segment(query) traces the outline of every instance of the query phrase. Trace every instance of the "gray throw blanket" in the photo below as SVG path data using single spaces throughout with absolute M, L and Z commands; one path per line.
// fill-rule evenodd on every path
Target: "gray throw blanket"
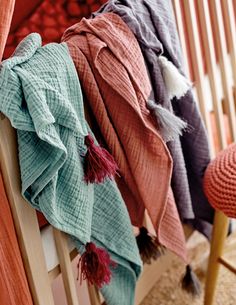
M 205 170 L 210 160 L 210 156 L 206 131 L 200 114 L 191 91 L 188 91 L 186 95 L 178 100 L 175 98 L 170 101 L 165 86 L 158 58 L 161 54 L 165 56 L 183 73 L 183 60 L 174 18 L 172 6 L 170 0 L 110 0 L 100 8 L 100 10 L 93 14 L 93 17 L 104 12 L 112 12 L 118 14 L 126 23 L 134 33 L 139 43 L 144 56 L 151 80 L 155 102 L 161 105 L 170 111 L 174 110 L 175 114 L 187 122 L 191 130 L 190 132 L 185 132 L 182 137 L 167 143 L 173 159 L 174 168 L 173 166 L 172 187 L 180 216 L 183 222 L 191 223 L 193 227 L 197 229 L 208 237 L 210 236 L 211 228 L 214 212 L 207 200 L 203 192 L 202 183 L 202 178 Z

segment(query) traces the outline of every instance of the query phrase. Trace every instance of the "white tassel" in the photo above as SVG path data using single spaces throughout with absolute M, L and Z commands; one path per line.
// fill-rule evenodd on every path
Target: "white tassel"
M 183 132 L 187 127 L 187 123 L 182 120 L 166 109 L 161 106 L 150 100 L 148 101 L 147 102 L 147 106 L 153 115 L 154 114 L 157 121 L 158 126 L 160 134 L 165 142 L 167 142 L 175 139 L 179 136 L 181 136 Z
M 168 93 L 168 96 L 170 100 L 174 97 L 178 99 L 185 95 L 192 85 L 190 81 L 180 73 L 173 63 L 163 56 L 159 56 L 158 60 L 161 66 L 163 78 L 164 80 L 166 89 Z

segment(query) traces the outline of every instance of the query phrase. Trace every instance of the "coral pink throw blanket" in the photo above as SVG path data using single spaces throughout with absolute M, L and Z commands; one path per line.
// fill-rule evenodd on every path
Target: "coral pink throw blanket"
M 149 111 L 146 106 L 146 102 L 150 94 L 151 88 L 142 54 L 136 38 L 120 17 L 112 13 L 107 13 L 90 20 L 84 18 L 81 22 L 69 28 L 64 34 L 62 41 L 66 42 L 76 67 L 83 90 L 84 96 L 91 109 L 97 125 L 100 135 L 117 162 L 120 170 L 120 177 L 117 178 L 117 182 L 128 209 L 133 225 L 142 227 L 145 208 L 148 211 L 160 243 L 180 256 L 185 260 L 186 256 L 184 234 L 172 193 L 170 189 L 170 180 L 172 172 L 172 161 L 168 149 L 156 130 L 155 123 Z

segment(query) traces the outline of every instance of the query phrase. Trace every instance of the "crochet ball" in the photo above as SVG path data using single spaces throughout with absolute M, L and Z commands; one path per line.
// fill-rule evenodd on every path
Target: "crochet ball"
M 217 157 L 209 164 L 205 173 L 204 180 L 204 190 L 207 197 L 210 203 L 216 210 L 220 210 L 229 217 L 236 218 L 236 144 L 232 144 L 226 149 L 219 153 Z

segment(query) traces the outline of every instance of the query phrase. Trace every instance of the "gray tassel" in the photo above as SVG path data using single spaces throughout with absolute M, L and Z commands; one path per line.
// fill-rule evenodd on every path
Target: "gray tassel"
M 183 131 L 187 129 L 187 123 L 185 122 L 181 119 L 176 116 L 168 110 L 150 100 L 146 102 L 148 108 L 155 117 L 158 125 L 158 132 L 159 130 L 161 136 L 165 142 L 171 141 L 175 139 L 183 134 Z
M 201 285 L 199 280 L 196 275 L 189 264 L 188 266 L 187 264 L 186 268 L 186 272 L 182 280 L 182 289 L 193 295 L 194 297 L 199 296 L 200 296 L 201 292 Z

